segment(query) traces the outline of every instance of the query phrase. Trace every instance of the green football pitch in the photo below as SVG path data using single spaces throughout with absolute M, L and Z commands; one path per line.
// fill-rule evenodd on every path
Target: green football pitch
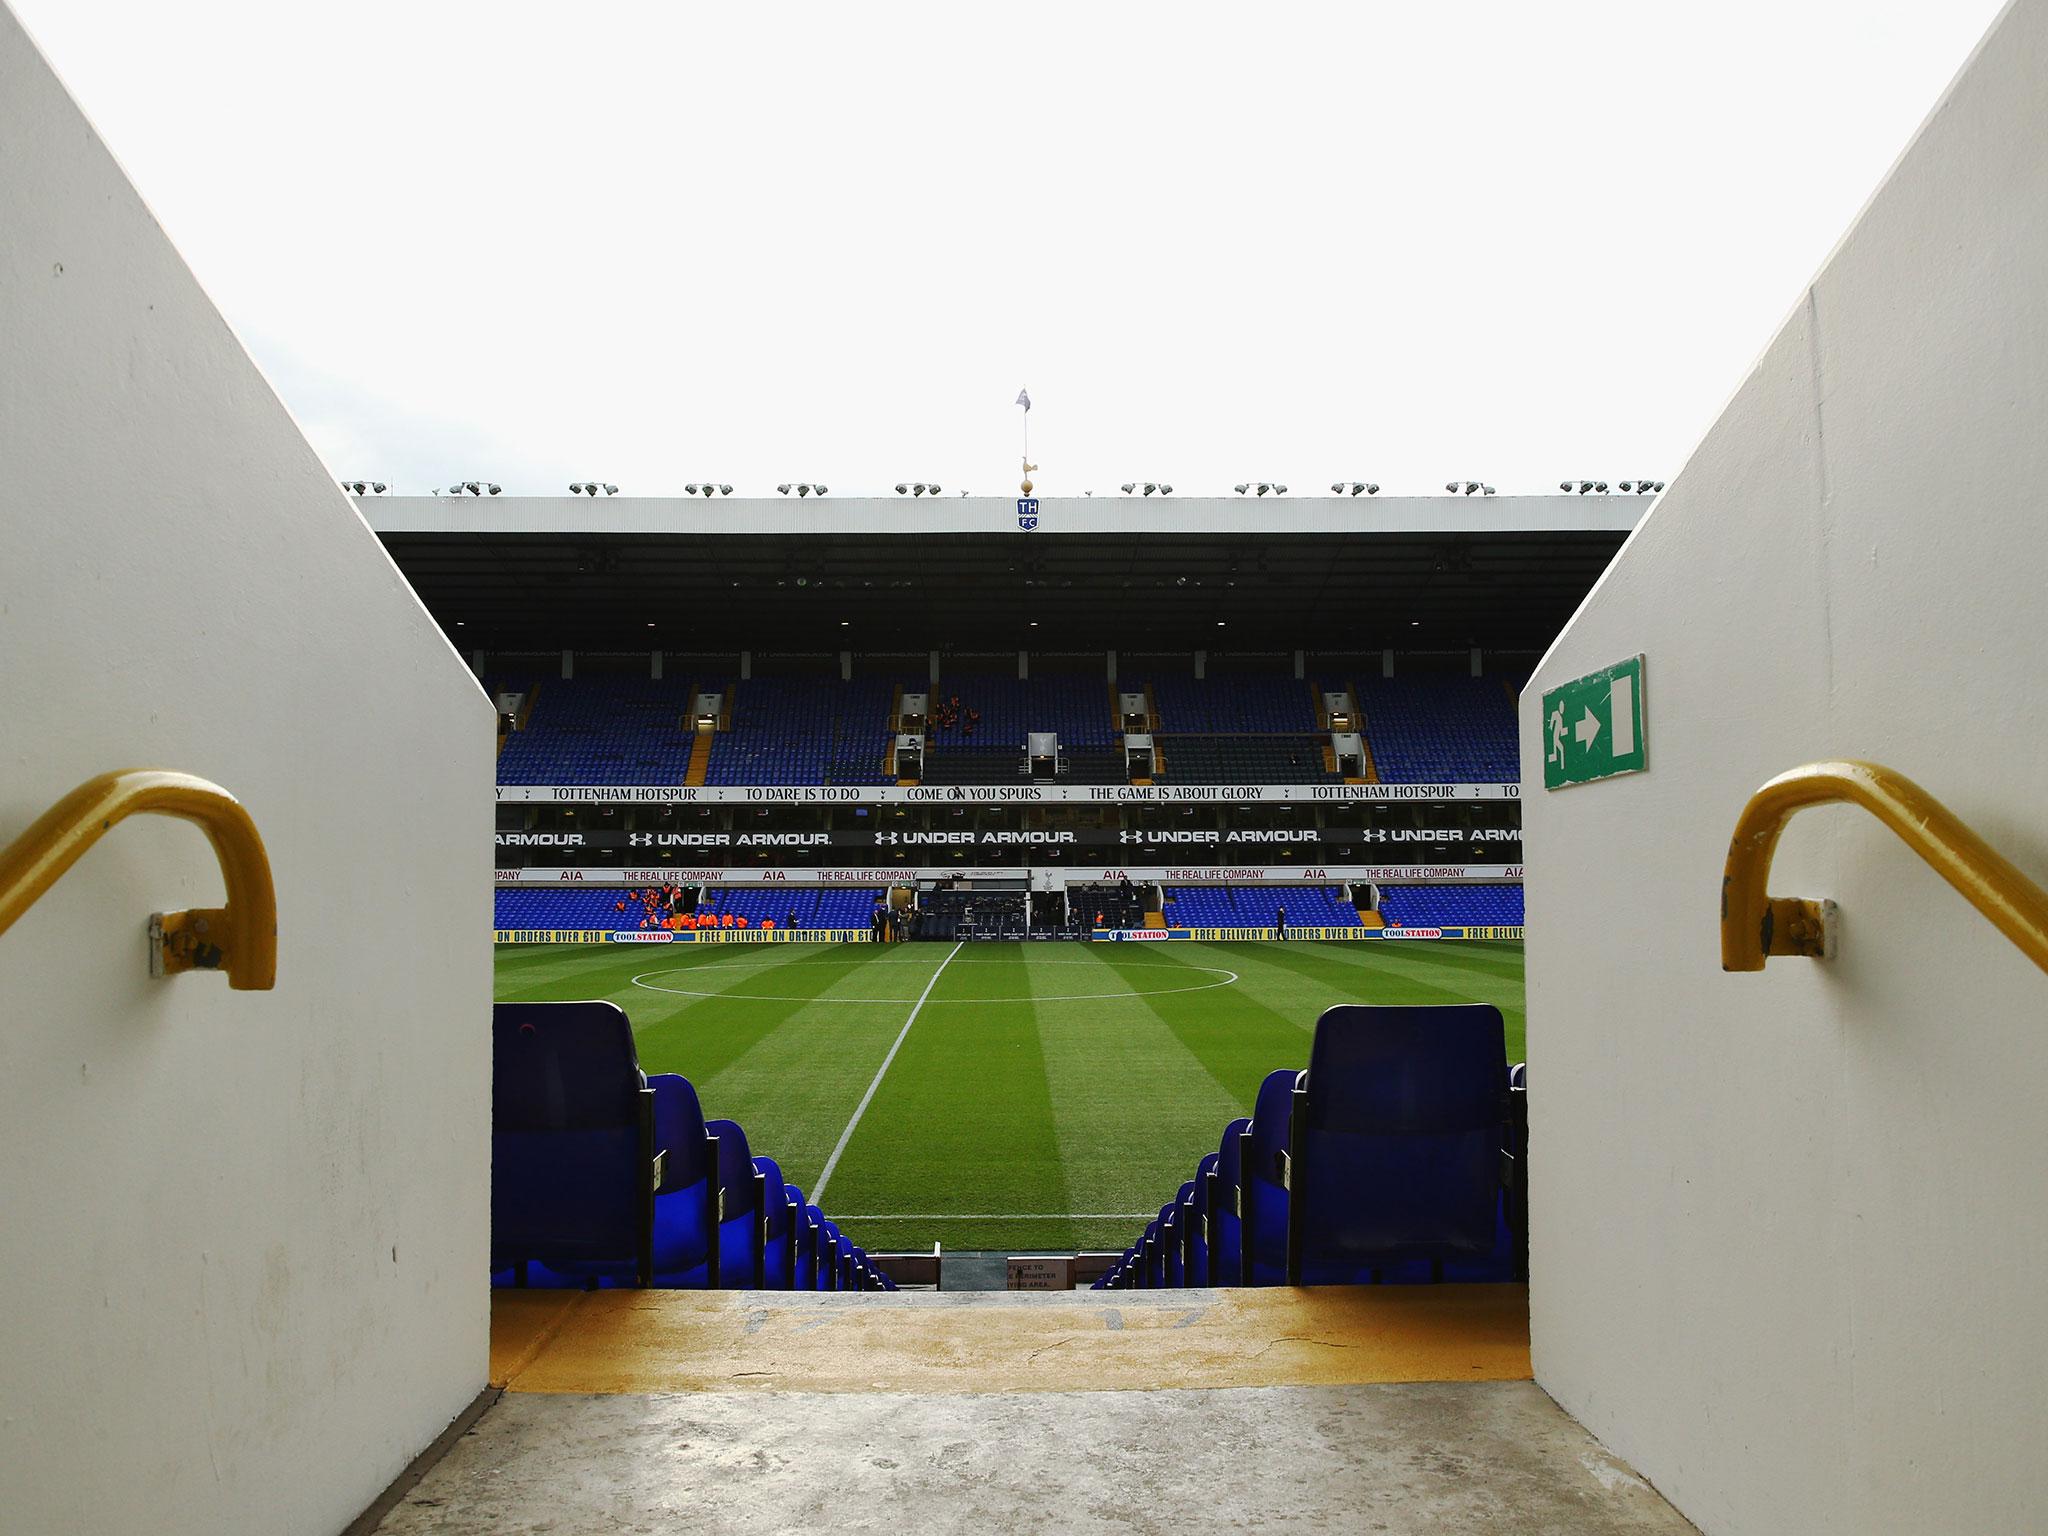
M 696 1085 L 707 1117 L 739 1121 L 751 1142 L 870 1252 L 945 1248 L 1018 1251 L 1122 1248 L 1177 1190 L 1232 1117 L 1249 1113 L 1259 1081 L 1273 1068 L 1305 1066 L 1314 1020 L 1332 1004 L 1490 1002 L 1504 1013 L 1509 1060 L 1524 1059 L 1523 953 L 1520 942 L 1379 943 L 972 943 L 506 947 L 497 953 L 498 1000 L 611 999 L 632 1018 L 644 1070 L 681 1073 Z

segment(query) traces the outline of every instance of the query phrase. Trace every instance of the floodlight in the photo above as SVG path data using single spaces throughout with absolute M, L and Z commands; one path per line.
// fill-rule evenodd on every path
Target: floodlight
M 1147 496 L 1153 495 L 1157 489 L 1156 483 L 1150 482 L 1146 482 L 1143 488 L 1143 494 Z
M 1333 495 L 1343 495 L 1345 488 L 1342 482 L 1338 483 L 1333 483 L 1330 488 Z
M 1595 490 L 1602 495 L 1608 492 L 1608 486 L 1606 482 L 1595 482 Z
M 496 483 L 488 483 L 488 493 L 493 496 L 501 494 L 501 487 Z
M 1256 494 L 1260 496 L 1266 495 L 1271 488 L 1271 484 L 1262 482 L 1257 485 L 1256 490 Z
M 1274 486 L 1275 493 L 1282 495 L 1287 494 L 1289 488 L 1283 483 L 1276 483 Z
M 813 494 L 820 496 L 826 495 L 828 489 L 825 485 L 817 484 L 812 487 Z
M 1121 484 L 1121 491 L 1127 495 L 1134 493 L 1136 486 L 1135 482 Z
M 616 495 L 618 492 L 618 488 L 615 484 L 606 483 L 603 487 L 606 495 Z
M 781 483 L 776 486 L 778 493 L 786 496 L 790 493 L 792 486 L 788 483 Z
M 380 495 L 386 493 L 387 489 L 386 483 L 382 482 L 373 482 L 372 485 L 373 492 Z
M 1365 488 L 1366 495 L 1378 495 L 1380 487 L 1377 483 L 1366 483 Z
M 900 495 L 908 493 L 908 486 L 904 483 L 897 483 L 895 487 L 896 493 Z
M 1170 495 L 1173 491 L 1173 487 L 1169 484 L 1162 483 L 1160 487 L 1160 493 L 1163 495 Z
M 699 486 L 697 483 L 688 483 L 686 486 L 686 494 L 694 496 L 699 492 Z
M 720 484 L 719 489 L 720 495 L 730 496 L 733 492 L 733 487 L 728 484 Z
M 934 483 L 929 486 L 928 490 L 929 494 L 934 495 L 940 494 L 941 488 L 938 484 Z
M 1248 483 L 1239 483 L 1234 486 L 1234 490 L 1236 494 L 1242 495 L 1246 494 L 1249 487 Z
M 1453 494 L 1458 494 L 1460 488 L 1458 482 L 1449 482 L 1444 486 L 1447 492 Z

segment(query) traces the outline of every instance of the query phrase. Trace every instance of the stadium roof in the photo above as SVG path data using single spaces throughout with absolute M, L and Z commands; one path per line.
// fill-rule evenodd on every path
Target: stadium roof
M 652 498 L 366 497 L 358 505 L 453 641 L 466 650 L 1128 650 L 1544 649 L 1648 506 L 1648 496 L 1366 498 L 1040 498 L 1034 528 L 1022 529 L 1017 498 Z

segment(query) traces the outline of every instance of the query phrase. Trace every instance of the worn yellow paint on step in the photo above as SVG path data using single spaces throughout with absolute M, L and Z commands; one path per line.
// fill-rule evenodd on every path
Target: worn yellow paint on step
M 1020 1297 L 672 1291 L 493 1293 L 491 1382 L 519 1392 L 620 1393 L 764 1389 L 839 1392 L 1029 1392 L 1526 1379 L 1530 1376 L 1526 1287 L 1509 1285 L 1429 1286 L 1104 1293 Z

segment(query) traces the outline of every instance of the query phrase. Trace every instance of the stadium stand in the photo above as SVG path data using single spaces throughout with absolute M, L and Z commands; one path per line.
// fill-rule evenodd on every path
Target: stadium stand
M 861 785 L 894 782 L 883 767 L 889 743 L 889 714 L 895 686 L 891 681 L 871 679 L 839 680 L 782 678 L 756 678 L 735 684 L 730 727 L 713 740 L 706 782 L 715 785 Z
M 1024 679 L 994 674 L 950 674 L 933 686 L 923 780 L 940 785 L 998 785 L 1026 780 L 1025 742 L 1031 730 L 1052 730 L 1059 735 L 1065 783 L 1114 784 L 1126 779 L 1120 740 L 1103 683 L 1074 675 Z M 509 735 L 499 758 L 500 783 L 684 783 L 693 742 L 685 720 L 691 689 L 724 691 L 724 678 L 691 683 L 602 677 L 542 682 L 524 728 Z M 892 781 L 884 766 L 895 679 L 768 678 L 733 683 L 730 725 L 712 740 L 705 782 L 714 785 L 871 785 Z M 1159 678 L 1148 684 L 1159 713 L 1157 779 L 1175 783 L 1318 783 L 1339 779 L 1326 765 L 1328 738 L 1317 726 L 1313 684 L 1289 677 Z M 1385 782 L 1477 782 L 1519 777 L 1511 687 L 1500 678 L 1373 679 L 1357 685 L 1375 770 Z M 488 681 L 494 691 L 524 691 L 531 680 L 501 675 Z
M 491 1280 L 494 1287 L 583 1289 L 632 1285 L 668 1288 L 815 1290 L 893 1290 L 897 1287 L 764 1157 L 753 1157 L 742 1128 L 730 1119 L 704 1120 L 693 1085 L 676 1074 L 646 1076 L 639 1067 L 630 1021 L 615 1005 L 604 1002 L 496 1004 L 493 1019 Z
M 1112 747 L 1119 739 L 1105 680 L 1101 678 L 1059 674 L 1029 678 L 998 674 L 949 672 L 929 688 L 932 707 L 926 737 L 937 753 L 964 745 L 998 745 L 1021 750 L 1031 731 L 1057 731 L 1063 747 Z M 940 724 L 941 713 L 959 700 L 951 724 Z
M 692 742 L 685 724 L 690 684 L 660 680 L 602 677 L 586 679 L 548 679 L 540 688 L 526 728 L 510 735 L 498 757 L 498 782 L 508 784 L 559 783 L 680 784 L 686 781 Z
M 1277 910 L 1284 907 L 1290 927 L 1359 927 L 1358 913 L 1341 887 L 1289 886 L 1242 887 L 1177 886 L 1164 888 L 1164 913 L 1168 927 L 1269 927 L 1274 924 Z
M 1357 686 L 1365 733 L 1379 779 L 1384 782 L 1511 782 L 1520 778 L 1514 706 L 1509 688 L 1498 678 L 1369 679 Z
M 1190 1180 L 1093 1288 L 1140 1289 L 1198 1285 L 1394 1284 L 1519 1281 L 1526 1272 L 1526 1121 L 1522 1067 L 1506 1068 L 1502 1016 L 1488 1004 L 1433 1007 L 1334 1006 L 1317 1021 L 1307 1072 L 1279 1068 L 1262 1081 L 1251 1117 L 1230 1122 L 1217 1152 L 1203 1156 Z
M 1314 735 L 1319 729 L 1312 685 L 1301 680 L 1282 676 L 1228 676 L 1203 679 L 1177 675 L 1154 678 L 1144 685 L 1150 690 L 1162 733 Z
M 1524 887 L 1518 883 L 1432 886 L 1382 886 L 1379 910 L 1386 923 L 1404 926 L 1521 926 L 1524 922 Z
M 730 913 L 756 926 L 767 920 L 783 927 L 793 911 L 799 930 L 826 929 L 867 929 L 873 904 L 885 894 L 880 887 L 842 888 L 767 888 L 734 886 L 707 888 L 700 895 L 697 912 Z
M 873 902 L 884 893 L 880 888 L 787 888 L 726 887 L 705 889 L 700 896 L 698 910 L 746 918 L 752 927 L 768 920 L 782 928 L 793 911 L 800 930 L 865 929 Z M 650 915 L 646 905 L 621 888 L 532 889 L 499 888 L 495 892 L 494 927 L 503 930 L 637 930 Z

